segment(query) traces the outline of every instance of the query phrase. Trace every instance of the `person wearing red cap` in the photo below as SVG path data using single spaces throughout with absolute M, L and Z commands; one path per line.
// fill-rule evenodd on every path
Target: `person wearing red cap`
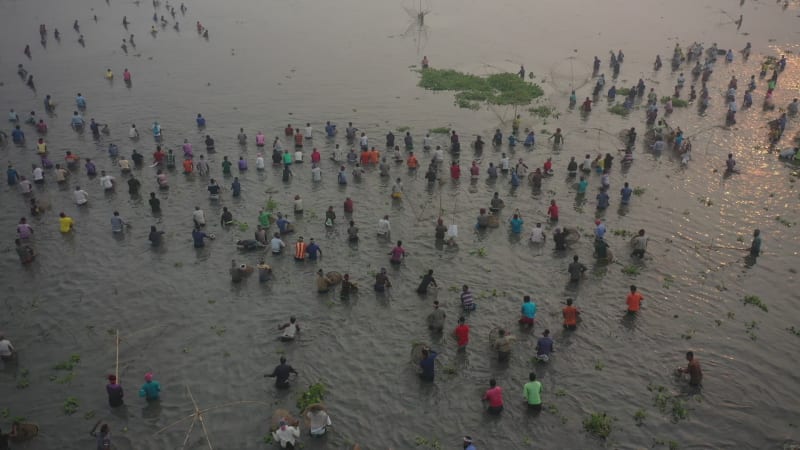
M 471 437 L 466 435 L 463 439 L 463 446 L 464 450 L 477 450 L 477 449 L 474 445 Z
M 144 375 L 145 382 L 142 386 L 139 391 L 139 397 L 145 398 L 148 402 L 157 401 L 160 399 L 160 393 L 161 389 L 158 381 L 153 380 L 153 375 L 150 371 Z
M 109 405 L 113 408 L 118 407 L 123 405 L 124 403 L 123 399 L 124 395 L 123 389 L 121 385 L 117 383 L 117 377 L 113 374 L 108 376 L 108 383 L 106 389 L 108 395 L 108 399 Z

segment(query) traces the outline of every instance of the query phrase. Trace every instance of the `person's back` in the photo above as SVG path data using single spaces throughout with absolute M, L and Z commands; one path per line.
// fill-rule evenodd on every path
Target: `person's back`
M 549 356 L 553 351 L 554 343 L 553 339 L 548 336 L 544 336 L 539 338 L 537 342 L 537 357 L 545 356 Z
M 537 380 L 532 380 L 525 384 L 523 388 L 523 394 L 529 406 L 541 406 L 542 400 L 541 401 L 542 384 Z
M 570 281 L 576 282 L 580 280 L 581 276 L 586 269 L 584 265 L 576 260 L 569 264 L 568 271 L 570 275 Z
M 427 319 L 428 324 L 430 329 L 437 330 L 442 330 L 443 328 L 444 322 L 446 318 L 446 313 L 442 310 L 437 308 L 430 313 Z
M 420 376 L 423 380 L 430 381 L 434 381 L 435 373 L 435 360 L 437 353 L 431 350 L 426 351 L 427 355 L 423 358 L 419 364 L 421 371 Z

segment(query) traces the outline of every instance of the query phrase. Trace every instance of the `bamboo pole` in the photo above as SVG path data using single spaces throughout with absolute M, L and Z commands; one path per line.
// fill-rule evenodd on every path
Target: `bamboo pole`
M 117 381 L 118 384 L 121 384 L 121 381 L 119 377 L 119 343 L 120 341 L 118 328 L 116 331 L 116 363 L 115 374 Z

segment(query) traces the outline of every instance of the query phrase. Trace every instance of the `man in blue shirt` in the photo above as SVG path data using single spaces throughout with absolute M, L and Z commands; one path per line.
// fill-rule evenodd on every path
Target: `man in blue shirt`
M 306 248 L 306 254 L 308 255 L 308 259 L 314 261 L 312 260 L 317 260 L 318 256 L 321 258 L 322 252 L 319 246 L 318 246 L 312 237 L 309 244 Z
M 197 115 L 196 122 L 198 127 L 205 127 L 206 125 L 206 121 L 202 114 L 198 113 Z
M 25 136 L 23 131 L 21 130 L 19 125 L 16 125 L 14 130 L 13 130 L 11 134 L 12 136 L 12 140 L 14 144 L 23 144 L 25 139 Z
M 422 350 L 422 355 L 423 359 L 419 362 L 420 370 L 420 378 L 423 380 L 433 382 L 435 377 L 435 360 L 437 353 L 427 347 Z
M 290 222 L 280 213 L 279 212 L 278 217 L 278 218 L 276 222 L 277 227 L 278 227 L 281 234 L 284 234 L 290 231 L 289 228 Z
M 601 210 L 605 209 L 609 207 L 609 195 L 605 192 L 607 191 L 602 191 L 596 196 L 597 202 L 597 209 Z
M 335 137 L 336 133 L 336 125 L 331 124 L 328 120 L 325 127 L 326 135 L 329 137 Z
M 532 302 L 530 296 L 526 295 L 524 298 L 523 303 L 521 309 L 521 317 L 518 323 L 527 325 L 531 328 L 534 324 L 534 321 L 537 308 L 536 304 Z
M 233 182 L 231 186 L 232 192 L 232 196 L 235 197 L 239 197 L 241 192 L 241 185 L 238 179 L 238 177 L 235 177 Z
M 603 239 L 606 231 L 606 227 L 604 223 L 599 219 L 596 219 L 595 224 L 596 225 L 595 232 L 595 238 L 598 239 Z
M 624 206 L 625 205 L 629 204 L 633 190 L 629 187 L 629 183 L 625 182 L 623 187 L 620 192 L 621 194 L 621 202 Z
M 522 232 L 523 221 L 520 216 L 519 211 L 518 209 L 510 220 L 511 227 L 511 231 L 516 234 L 518 234 Z
M 204 247 L 204 240 L 210 237 L 199 228 L 195 228 L 192 233 L 192 236 L 195 248 L 200 248 Z
M 548 361 L 551 354 L 554 350 L 554 341 L 549 336 L 550 332 L 547 328 L 543 333 L 543 337 L 539 338 L 537 344 L 536 348 L 537 354 L 537 358 L 542 361 Z

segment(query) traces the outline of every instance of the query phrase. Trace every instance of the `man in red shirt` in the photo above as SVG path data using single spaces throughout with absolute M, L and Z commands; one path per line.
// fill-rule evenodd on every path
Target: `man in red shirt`
M 303 147 L 303 136 L 301 133 L 299 129 L 297 129 L 295 134 L 294 136 L 295 148 L 299 148 Z
M 343 205 L 344 211 L 345 213 L 349 213 L 352 214 L 354 209 L 354 204 L 350 197 L 347 197 L 345 201 L 344 202 L 344 207 Z
M 157 146 L 157 150 L 153 153 L 154 162 L 159 165 L 161 165 L 165 156 L 165 154 L 162 150 L 160 146 Z
M 294 130 L 290 123 L 285 129 L 285 135 L 288 136 L 293 136 L 294 134 Z
M 496 415 L 501 413 L 503 409 L 503 401 L 502 388 L 498 386 L 495 379 L 490 379 L 490 387 L 485 393 L 481 400 L 488 401 L 488 406 L 487 410 L 490 414 L 494 414 Z
M 555 200 L 551 200 L 550 205 L 548 209 L 547 214 L 549 218 L 552 222 L 558 221 L 559 215 L 559 210 Z
M 626 303 L 627 301 L 627 309 L 628 313 L 637 313 L 640 309 L 641 303 L 644 299 L 642 295 L 637 291 L 637 287 L 634 285 L 630 285 L 630 292 L 627 296 Z
M 470 327 L 465 324 L 465 318 L 461 317 L 458 322 L 458 326 L 455 328 L 454 333 L 457 339 L 458 345 L 459 350 L 465 349 L 469 341 L 469 333 Z

